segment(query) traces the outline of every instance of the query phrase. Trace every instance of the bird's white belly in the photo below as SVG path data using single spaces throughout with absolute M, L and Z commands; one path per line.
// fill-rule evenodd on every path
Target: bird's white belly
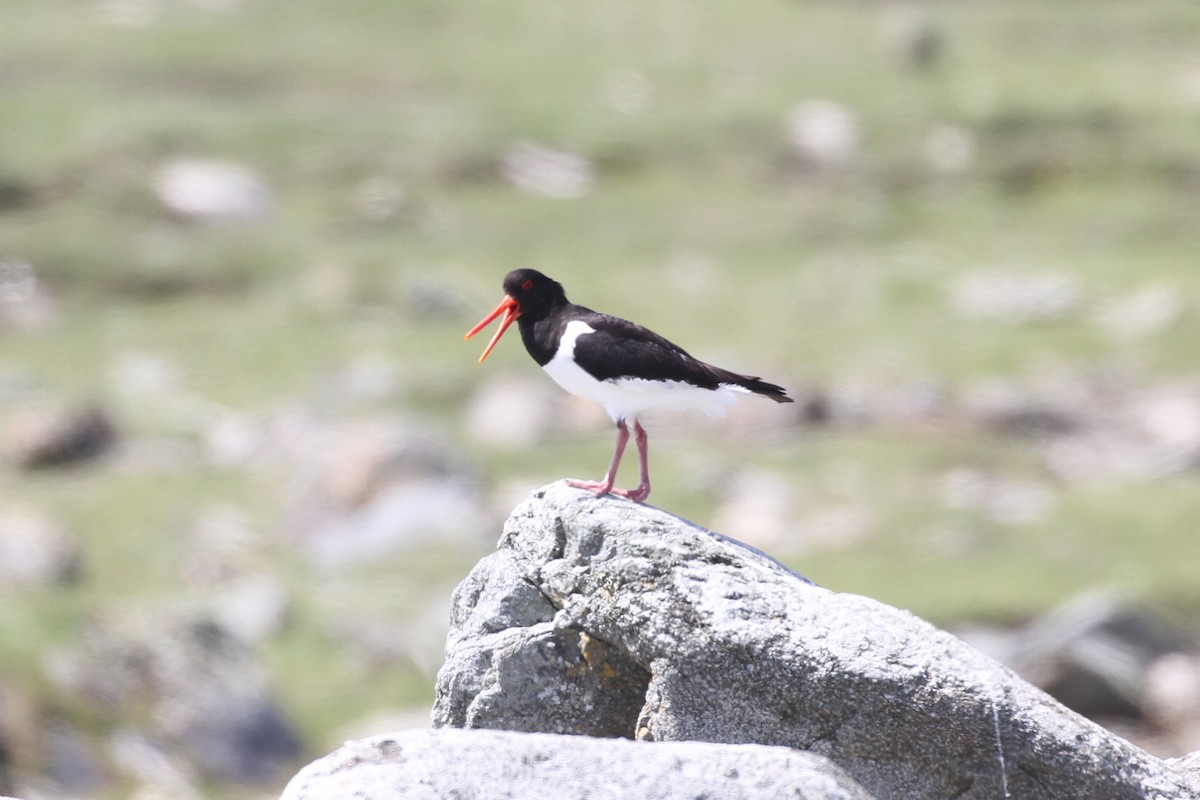
M 637 378 L 618 378 L 601 381 L 594 378 L 575 362 L 572 357 L 576 341 L 579 337 L 595 331 L 587 323 L 576 320 L 568 324 L 554 358 L 543 367 L 553 380 L 568 392 L 601 404 L 614 421 L 637 418 L 643 412 L 659 409 L 674 410 L 698 410 L 708 414 L 724 415 L 725 409 L 737 401 L 737 394 L 747 392 L 741 386 L 723 385 L 714 390 L 700 388 L 681 381 L 662 381 Z

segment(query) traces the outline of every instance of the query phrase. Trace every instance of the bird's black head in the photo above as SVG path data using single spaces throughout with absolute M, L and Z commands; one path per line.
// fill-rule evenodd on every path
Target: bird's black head
M 538 319 L 567 302 L 563 287 L 556 281 L 533 269 L 519 269 L 508 273 L 503 282 L 503 288 L 507 296 L 516 302 L 521 317 L 529 319 Z
M 554 311 L 564 306 L 567 302 L 562 286 L 541 273 L 531 269 L 519 269 L 508 274 L 503 281 L 505 297 L 496 308 L 470 330 L 464 338 L 469 339 L 498 317 L 503 316 L 501 325 L 479 358 L 480 363 L 486 359 L 507 328 L 514 322 L 519 321 L 523 339 L 529 348 L 528 334 L 533 323 L 544 319 Z

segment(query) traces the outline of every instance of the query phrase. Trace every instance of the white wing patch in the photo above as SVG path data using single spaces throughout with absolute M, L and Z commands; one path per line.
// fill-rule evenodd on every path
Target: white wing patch
M 724 384 L 714 390 L 700 388 L 681 381 L 663 381 L 635 378 L 620 378 L 598 381 L 575 363 L 572 357 L 576 343 L 580 337 L 596 331 L 584 321 L 576 320 L 567 324 L 556 355 L 543 368 L 565 391 L 601 404 L 614 421 L 622 419 L 634 420 L 643 412 L 660 409 L 673 410 L 698 410 L 710 415 L 724 415 L 725 410 L 737 401 L 737 394 L 745 394 L 749 391 L 740 386 Z

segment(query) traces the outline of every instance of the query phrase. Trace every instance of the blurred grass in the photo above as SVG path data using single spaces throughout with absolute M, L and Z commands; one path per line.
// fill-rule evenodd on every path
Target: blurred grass
M 401 400 L 455 431 L 463 393 L 487 376 L 535 370 L 514 339 L 480 369 L 461 332 L 496 301 L 504 272 L 532 265 L 564 281 L 574 300 L 643 321 L 698 354 L 790 384 L 820 385 L 864 372 L 961 388 L 985 378 L 1021 378 L 1051 365 L 1084 372 L 1121 364 L 1146 380 L 1195 375 L 1200 234 L 1200 11 L 1190 2 L 1051 4 L 1023 0 L 906 6 L 812 2 L 768 5 L 596 2 L 577 7 L 518 0 L 469 3 L 304 1 L 204 4 L 44 1 L 0 6 L 0 194 L 17 198 L 0 209 L 0 260 L 28 260 L 62 300 L 62 319 L 40 330 L 0 332 L 0 375 L 33 375 L 40 396 L 106 399 L 131 437 L 172 431 L 180 424 L 148 400 L 125 394 L 112 375 L 122 353 L 148 353 L 179 364 L 187 390 L 219 407 L 254 414 L 317 398 L 329 376 L 364 352 L 395 360 L 407 372 Z M 655 439 L 655 504 L 706 525 L 717 508 L 709 485 L 688 485 L 698 465 L 718 474 L 728 464 L 771 466 L 822 497 L 867 507 L 878 533 L 858 546 L 795 557 L 792 566 L 830 588 L 862 592 L 947 623 L 967 617 L 1011 618 L 1033 613 L 1095 585 L 1200 611 L 1200 595 L 1188 568 L 1200 498 L 1192 476 L 1132 485 L 1054 485 L 1056 510 L 1032 524 L 1003 525 L 939 504 L 936 485 L 945 471 L 966 465 L 1051 481 L 1024 445 L 962 432 L 849 429 L 744 445 L 699 422 L 694 437 L 675 430 Z M 85 582 L 64 592 L 0 592 L 13 610 L 0 625 L 0 671 L 37 682 L 44 648 L 67 640 L 87 616 L 170 595 L 178 566 L 173 531 L 212 502 L 233 502 L 267 531 L 280 524 L 281 477 L 206 468 L 173 473 L 0 474 L 2 493 L 55 511 L 87 542 Z M 332 730 L 383 706 L 428 703 L 433 688 L 409 665 L 367 676 L 330 636 L 328 607 L 308 599 L 266 655 L 315 752 L 334 744 Z M 1142 339 L 1117 340 L 1083 314 L 1021 327 L 955 317 L 946 285 L 966 269 L 1014 265 L 1079 277 L 1087 306 L 1156 282 L 1171 287 L 1187 311 L 1166 330 Z M 153 197 L 154 170 L 177 155 L 231 159 L 261 169 L 277 193 L 273 215 L 262 225 L 210 226 L 173 219 Z M 855 112 L 862 128 L 862 156 L 847 172 L 800 170 L 786 143 L 785 118 L 801 101 L 833 99 Z M 502 153 L 524 140 L 585 154 L 599 170 L 593 191 L 561 201 L 513 189 L 498 174 Z M 610 455 L 607 431 L 516 453 L 473 450 L 492 484 L 597 473 Z M 470 557 L 401 557 L 361 580 L 361 597 L 399 583 L 442 591 L 469 567 Z M 926 15 L 944 36 L 944 54 L 926 69 L 905 66 L 894 41 L 901 11 Z M 939 175 L 926 164 L 926 137 L 939 125 L 958 126 L 975 138 L 976 160 L 963 174 Z M 338 586 L 280 547 L 275 555 L 296 597 L 328 598 Z M 398 185 L 404 194 L 396 215 L 374 220 L 355 210 L 366 180 Z M 444 292 L 472 306 L 436 318 L 412 314 L 414 289 Z M 619 113 L 610 98 L 632 74 L 647 96 L 635 113 Z M 855 494 L 829 487 L 830 464 L 854 474 Z M 112 24 L 119 9 L 150 9 L 145 24 Z M 947 529 L 968 543 L 961 552 L 938 543 Z M 413 608 L 408 598 L 387 606 L 401 617 Z

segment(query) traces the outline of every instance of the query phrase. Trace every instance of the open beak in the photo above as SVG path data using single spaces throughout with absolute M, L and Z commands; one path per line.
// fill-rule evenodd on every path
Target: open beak
M 519 303 L 507 294 L 497 307 L 465 334 L 464 339 L 469 339 L 493 321 L 497 316 L 504 315 L 499 328 L 494 335 L 478 360 L 479 364 L 485 360 L 506 330 L 520 315 Z

